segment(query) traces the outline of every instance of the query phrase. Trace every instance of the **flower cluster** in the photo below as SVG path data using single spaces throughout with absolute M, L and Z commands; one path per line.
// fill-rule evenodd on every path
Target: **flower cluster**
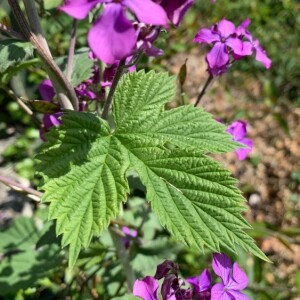
M 88 42 L 90 47 L 99 59 L 108 64 L 113 64 L 115 61 L 120 60 L 131 55 L 143 45 L 142 49 L 149 55 L 159 55 L 161 51 L 147 51 L 153 42 L 157 37 L 157 31 L 160 26 L 167 27 L 168 17 L 172 23 L 177 26 L 190 6 L 193 4 L 194 0 L 155 0 L 157 1 L 148 0 L 66 0 L 64 4 L 60 9 L 74 18 L 79 19 L 84 19 L 93 8 L 99 4 L 103 4 L 103 12 L 93 25 L 88 34 Z M 134 17 L 134 19 L 127 17 L 127 11 L 130 11 Z M 141 36 L 141 25 L 147 28 Z
M 247 29 L 251 21 L 248 19 L 244 20 L 241 25 L 237 27 L 231 22 L 223 18 L 222 20 L 210 28 L 201 29 L 194 38 L 194 42 L 209 44 L 213 45 L 212 49 L 207 53 L 206 58 L 208 65 L 208 72 L 214 77 L 226 72 L 234 61 L 250 55 L 255 51 L 256 53 L 256 60 L 260 62 L 268 69 L 271 65 L 271 61 L 267 56 L 265 50 L 260 45 L 259 41 L 252 36 Z
M 222 281 L 213 285 L 210 272 L 206 268 L 199 276 L 187 278 L 187 283 L 183 280 L 179 278 L 178 273 L 179 270 L 178 265 L 168 260 L 165 261 L 157 267 L 155 277 L 147 276 L 141 280 L 136 280 L 133 289 L 133 295 L 137 296 L 145 300 L 158 300 L 158 293 L 159 285 L 158 280 L 163 279 L 163 282 L 161 286 L 161 295 L 163 300 L 186 300 L 190 299 L 203 300 L 249 300 L 248 296 L 242 293 L 241 290 L 245 289 L 248 284 L 248 278 L 245 272 L 240 268 L 236 262 L 232 265 L 230 258 L 224 254 L 214 253 L 212 263 L 212 268 L 214 272 Z M 188 282 L 190 287 L 186 287 Z

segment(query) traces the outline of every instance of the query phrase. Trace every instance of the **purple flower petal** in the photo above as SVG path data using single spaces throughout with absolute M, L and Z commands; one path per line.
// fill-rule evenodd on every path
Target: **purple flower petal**
M 214 46 L 208 53 L 206 57 L 209 67 L 213 69 L 216 68 L 221 68 L 229 62 L 229 57 L 226 46 L 225 44 L 220 42 L 216 42 Z
M 265 50 L 260 46 L 258 40 L 255 40 L 254 43 L 258 45 L 255 47 L 256 51 L 256 60 L 260 62 L 264 65 L 266 69 L 268 69 L 270 68 L 272 63 L 271 59 L 267 57 Z
M 126 235 L 133 237 L 137 237 L 138 232 L 136 231 L 138 230 L 130 229 L 129 227 L 125 226 L 123 227 L 122 228 L 122 232 Z
M 200 274 L 199 279 L 200 287 L 200 291 L 204 291 L 210 289 L 212 280 L 210 272 L 209 273 L 208 269 L 204 269 L 204 271 Z
M 234 23 L 225 19 L 223 19 L 217 24 L 217 28 L 219 32 L 222 36 L 222 37 L 226 38 L 228 37 L 235 32 L 236 29 Z
M 161 288 L 161 293 L 163 300 L 176 300 L 175 292 L 172 287 L 174 284 L 177 285 L 178 285 L 178 277 L 174 274 L 168 274 L 170 275 L 166 275 Z
M 232 280 L 230 280 L 230 282 L 227 287 L 229 289 L 238 290 L 242 290 L 246 288 L 248 284 L 248 279 L 247 274 L 237 265 L 239 264 L 235 262 L 233 265 L 232 276 Z
M 52 83 L 49 79 L 46 79 L 40 84 L 38 89 L 41 96 L 43 100 L 50 101 L 51 101 L 55 94 L 54 89 Z
M 194 0 L 162 0 L 161 5 L 165 10 L 167 13 L 169 20 L 176 26 L 178 26 L 182 20 L 188 9 L 194 4 Z
M 249 55 L 244 53 L 245 49 L 243 47 L 243 43 L 239 38 L 235 37 L 229 37 L 231 38 L 227 38 L 225 44 L 232 49 L 233 53 L 240 56 Z
M 48 130 L 53 126 L 58 126 L 63 123 L 59 120 L 59 117 L 63 114 L 61 113 L 58 113 L 54 114 L 45 114 L 43 117 L 43 121 L 44 127 L 47 131 Z
M 122 6 L 116 3 L 111 3 L 106 6 L 103 13 L 97 21 L 95 22 L 88 35 L 88 41 L 91 49 L 102 61 L 108 64 L 113 64 L 116 60 L 120 60 L 127 56 L 129 56 L 135 45 L 137 38 L 133 25 L 126 17 L 124 12 Z
M 186 281 L 193 286 L 193 287 L 198 294 L 199 290 L 199 276 L 194 276 L 196 277 L 191 277 L 187 278 L 187 280 Z
M 207 28 L 203 29 L 202 29 L 198 32 L 193 41 L 195 42 L 204 43 L 211 43 L 215 42 L 220 41 L 220 35 L 214 32 L 210 29 L 205 29 Z
M 241 120 L 237 120 L 235 121 L 229 125 L 226 131 L 228 133 L 232 135 L 234 140 L 238 141 L 243 138 L 247 134 L 247 130 L 246 129 L 247 123 Z
M 217 283 L 212 287 L 211 294 L 211 299 L 214 300 L 231 300 L 231 298 L 226 292 L 224 289 L 225 289 L 225 286 L 221 283 Z
M 79 19 L 83 19 L 87 16 L 89 12 L 95 5 L 99 3 L 104 2 L 104 0 L 68 0 L 65 5 L 60 7 L 59 9 L 74 18 Z
M 213 256 L 212 267 L 215 273 L 221 278 L 224 285 L 227 285 L 230 279 L 230 276 L 232 265 L 230 258 L 226 255 L 224 254 L 214 253 Z
M 211 288 L 211 282 L 212 280 L 210 272 L 209 273 L 208 269 L 205 269 L 199 276 L 195 277 L 191 277 L 186 280 L 189 283 L 193 286 L 197 294 L 198 293 L 208 290 Z
M 250 25 L 251 21 L 250 19 L 245 19 L 237 28 L 235 32 L 237 36 L 244 36 L 248 33 L 247 28 Z
M 150 0 L 123 0 L 122 4 L 128 7 L 134 12 L 138 19 L 140 21 L 147 24 L 168 26 L 167 25 L 167 17 L 166 13 L 163 8 L 159 5 L 155 3 Z
M 252 300 L 249 297 L 242 293 L 238 291 L 234 290 L 229 290 L 228 289 L 227 294 L 231 296 L 229 299 L 240 300 Z M 212 299 L 214 299 L 213 297 Z
M 247 146 L 249 147 L 245 149 L 243 148 L 237 149 L 235 152 L 239 160 L 244 160 L 252 150 L 253 144 L 252 140 L 251 140 L 247 138 L 243 138 L 243 139 L 238 140 L 238 142 Z
M 133 295 L 136 296 L 137 296 L 145 300 L 156 300 L 158 299 L 157 292 L 159 286 L 157 282 L 154 278 L 150 276 L 147 276 L 141 280 L 136 280 L 133 287 Z

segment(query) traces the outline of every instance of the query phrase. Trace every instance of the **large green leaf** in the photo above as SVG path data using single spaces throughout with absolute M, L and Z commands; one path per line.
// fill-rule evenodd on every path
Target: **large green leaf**
M 215 153 L 219 153 L 231 151 L 235 149 L 237 144 L 232 141 L 232 136 L 226 133 L 224 125 L 212 119 L 211 115 L 205 112 L 200 108 L 194 108 L 191 104 L 166 111 L 164 111 L 164 105 L 171 100 L 174 95 L 175 90 L 173 77 L 168 77 L 166 73 L 158 74 L 151 72 L 146 74 L 142 72 L 130 74 L 121 81 L 118 89 L 115 95 L 113 110 L 117 129 L 115 134 L 122 135 L 134 135 L 134 138 L 146 139 L 157 138 L 164 142 L 168 142 L 181 147 L 194 147 L 205 152 Z
M 250 227 L 240 214 L 246 208 L 243 204 L 244 200 L 239 191 L 235 186 L 236 180 L 230 177 L 229 172 L 216 162 L 196 150 L 190 151 L 179 149 L 165 149 L 158 146 L 154 147 L 154 141 L 150 141 L 147 146 L 143 140 L 143 146 L 136 141 L 126 141 L 122 142 L 130 154 L 130 159 L 133 167 L 137 170 L 143 183 L 147 189 L 147 197 L 151 203 L 154 210 L 163 226 L 167 227 L 174 237 L 190 246 L 195 246 L 202 250 L 204 245 L 215 251 L 220 252 L 221 247 L 234 250 L 235 244 L 239 244 L 247 250 L 256 249 L 254 242 L 241 229 Z M 264 255 L 257 251 L 257 255 L 264 259 Z
M 50 202 L 49 219 L 57 219 L 57 234 L 63 234 L 62 246 L 70 245 L 70 265 L 74 264 L 82 247 L 87 248 L 93 235 L 99 235 L 102 229 L 107 227 L 110 220 L 116 216 L 119 210 L 121 202 L 125 200 L 128 189 L 128 185 L 125 179 L 125 173 L 129 163 L 127 153 L 119 146 L 119 142 L 115 137 L 110 135 L 106 123 L 98 118 L 91 114 L 83 114 L 69 113 L 63 120 L 63 125 L 53 130 L 51 135 L 47 135 L 48 141 L 47 145 L 37 158 L 41 161 L 38 170 L 44 177 L 45 184 L 42 188 L 46 191 L 43 197 L 43 202 Z
M 120 203 L 126 200 L 128 185 L 125 175 L 129 168 L 137 171 L 143 184 L 147 190 L 147 197 L 163 225 L 178 239 L 189 245 L 193 245 L 202 250 L 205 245 L 215 252 L 223 248 L 232 250 L 238 244 L 262 258 L 267 259 L 254 242 L 242 229 L 250 227 L 240 214 L 244 209 L 244 200 L 227 170 L 205 154 L 210 152 L 217 153 L 234 149 L 236 145 L 225 131 L 225 126 L 216 122 L 207 112 L 190 106 L 164 111 L 164 106 L 174 94 L 174 80 L 165 74 L 137 72 L 124 76 L 115 95 L 113 107 L 114 119 L 116 127 L 115 132 L 111 132 L 106 122 L 92 114 L 69 112 L 63 118 L 63 125 L 52 130 L 47 137 L 48 140 L 38 158 L 40 162 L 39 171 L 45 182 L 42 188 L 45 192 L 42 200 L 50 203 L 50 219 L 57 219 L 57 234 L 63 234 L 62 242 L 63 246 L 70 244 L 70 264 L 73 265 L 81 247 L 87 247 L 93 234 L 99 234 L 117 214 Z

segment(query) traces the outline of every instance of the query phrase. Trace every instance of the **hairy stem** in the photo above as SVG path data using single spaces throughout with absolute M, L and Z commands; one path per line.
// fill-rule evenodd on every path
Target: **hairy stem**
M 121 59 L 123 60 L 120 60 L 116 73 L 113 80 L 112 85 L 111 87 L 103 109 L 102 116 L 103 119 L 107 119 L 107 118 L 109 111 L 113 98 L 113 96 L 116 90 L 118 83 L 122 76 L 124 71 L 125 65 L 125 59 Z
M 44 36 L 44 34 L 40 23 L 38 14 L 35 5 L 35 1 L 33 0 L 23 0 L 23 1 L 28 19 L 31 31 L 35 34 L 40 43 L 43 47 L 48 53 L 48 55 L 52 57 L 48 44 Z
M 0 182 L 1 182 L 6 185 L 15 190 L 26 194 L 29 195 L 33 195 L 37 197 L 38 199 L 41 198 L 42 194 L 42 193 L 35 190 L 31 188 L 27 187 L 24 186 L 12 180 L 1 175 L 0 176 Z M 33 200 L 38 201 L 40 201 L 35 198 L 32 198 Z
M 213 80 L 213 76 L 211 75 L 210 74 L 203 88 L 199 94 L 195 103 L 194 106 L 195 107 L 199 104 L 202 98 L 206 92 L 208 87 L 212 81 Z
M 70 45 L 69 48 L 67 66 L 66 77 L 70 82 L 72 73 L 73 66 L 73 62 L 75 50 L 76 38 L 77 24 L 77 20 L 75 19 L 73 19 L 71 33 Z
M 126 278 L 128 289 L 131 293 L 135 281 L 136 280 L 134 272 L 130 264 L 130 261 L 128 253 L 120 237 L 116 232 L 115 228 L 113 227 L 109 227 L 109 231 L 115 247 L 117 252 L 118 257 L 122 265 L 124 274 Z
M 63 108 L 73 110 L 79 110 L 79 103 L 77 97 L 73 88 L 70 83 L 66 78 L 46 49 L 42 45 L 36 35 L 31 29 L 22 11 L 21 10 L 17 0 L 8 0 L 16 19 L 24 37 L 34 45 L 40 57 L 44 63 L 49 76 L 53 84 L 59 98 L 60 103 Z M 30 20 L 31 16 L 28 16 Z

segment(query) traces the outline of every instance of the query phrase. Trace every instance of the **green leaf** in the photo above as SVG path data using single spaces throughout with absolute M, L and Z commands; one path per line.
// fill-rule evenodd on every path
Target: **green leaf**
M 113 111 L 116 128 L 114 132 L 110 132 L 107 122 L 89 113 L 67 112 L 62 120 L 64 125 L 52 129 L 46 137 L 48 141 L 38 157 L 39 163 L 38 171 L 44 179 L 44 184 L 41 188 L 45 191 L 42 201 L 50 203 L 50 218 L 57 220 L 56 232 L 63 235 L 62 246 L 70 245 L 70 265 L 74 265 L 81 247 L 88 247 L 92 236 L 101 232 L 118 213 L 121 202 L 126 200 L 128 184 L 125 174 L 130 168 L 136 171 L 147 191 L 147 197 L 160 221 L 175 237 L 188 245 L 195 246 L 201 249 L 205 246 L 216 252 L 222 249 L 234 250 L 236 243 L 263 259 L 268 260 L 243 229 L 251 226 L 241 217 L 241 212 L 245 209 L 244 200 L 236 186 L 236 180 L 232 178 L 227 170 L 205 154 L 210 152 L 217 153 L 235 149 L 236 145 L 225 131 L 225 127 L 217 122 L 207 113 L 200 109 L 189 106 L 164 111 L 164 105 L 173 97 L 175 89 L 174 78 L 161 74 L 139 72 L 125 75 L 119 85 L 114 98 Z
M 46 0 L 42 1 L 44 2 L 44 8 L 47 10 L 52 9 L 57 7 L 61 4 L 62 4 L 63 1 L 61 0 Z
M 55 103 L 44 100 L 29 100 L 20 98 L 26 104 L 35 112 L 45 113 L 49 114 L 53 114 L 58 112 L 61 111 L 60 105 Z
M 89 51 L 87 48 L 83 48 L 76 51 L 73 60 L 73 65 L 71 79 L 71 84 L 75 87 L 92 76 L 92 72 L 93 62 L 89 57 Z M 56 62 L 63 72 L 66 72 L 68 56 L 63 56 L 65 57 L 59 57 L 56 61 Z
M 152 72 L 145 74 L 142 70 L 141 72 L 130 74 L 123 78 L 115 95 L 115 99 L 113 109 L 114 116 L 117 129 L 115 134 L 122 135 L 134 135 L 134 138 L 147 139 L 155 138 L 164 143 L 171 143 L 177 146 L 184 147 L 191 147 L 212 153 L 221 153 L 234 150 L 239 144 L 232 141 L 232 136 L 226 133 L 224 125 L 212 119 L 211 115 L 205 112 L 200 108 L 195 108 L 191 105 L 183 106 L 168 111 L 164 111 L 164 105 L 172 99 L 175 89 L 173 77 L 169 77 L 164 73 L 158 75 Z
M 235 186 L 236 180 L 230 177 L 229 172 L 220 165 L 198 151 L 189 151 L 182 149 L 165 149 L 154 145 L 155 141 L 149 141 L 147 146 L 143 140 L 141 144 L 136 140 L 122 140 L 123 144 L 130 153 L 131 164 L 139 174 L 142 182 L 147 187 L 147 198 L 151 202 L 152 208 L 159 218 L 162 225 L 168 229 L 175 238 L 182 241 L 189 246 L 195 246 L 202 250 L 204 245 L 214 251 L 220 252 L 221 247 L 235 250 L 235 244 L 239 244 L 248 251 L 252 251 L 263 259 L 266 257 L 260 251 L 250 237 L 241 228 L 250 228 L 249 224 L 243 219 L 240 213 L 245 209 L 244 200 L 239 191 Z
M 34 220 L 24 217 L 20 217 L 15 219 L 12 225 L 5 231 L 1 233 L 0 246 L 1 252 L 14 249 L 22 250 L 26 249 L 32 245 L 37 242 L 41 235 L 35 224 Z
M 42 230 L 38 229 L 33 218 L 19 217 L 10 224 L 9 228 L 1 232 L 0 247 L 1 258 L 0 265 L 0 290 L 2 296 L 9 294 L 15 294 L 18 290 L 33 287 L 36 285 L 37 281 L 49 275 L 52 271 L 60 266 L 62 262 L 62 257 L 59 253 L 59 248 L 56 244 L 44 245 L 37 250 L 35 245 L 44 232 L 48 230 L 49 226 L 45 226 Z
M 37 158 L 41 163 L 38 170 L 45 180 L 44 190 L 46 190 L 42 200 L 50 203 L 49 219 L 57 219 L 57 235 L 63 234 L 62 241 L 62 247 L 70 245 L 70 265 L 74 265 L 81 247 L 87 248 L 93 235 L 99 235 L 103 228 L 107 227 L 110 220 L 116 216 L 119 211 L 120 203 L 125 200 L 128 189 L 125 173 L 129 163 L 127 154 L 119 145 L 119 141 L 114 137 L 109 135 L 108 126 L 105 122 L 91 114 L 78 114 L 69 112 L 63 119 L 63 125 L 54 129 L 48 137 L 48 144 Z
M 15 66 L 21 63 L 22 62 L 27 60 L 33 56 L 33 48 L 30 42 L 23 42 L 19 40 L 15 39 L 6 39 L 0 41 L 0 74 L 5 72 L 8 68 Z

